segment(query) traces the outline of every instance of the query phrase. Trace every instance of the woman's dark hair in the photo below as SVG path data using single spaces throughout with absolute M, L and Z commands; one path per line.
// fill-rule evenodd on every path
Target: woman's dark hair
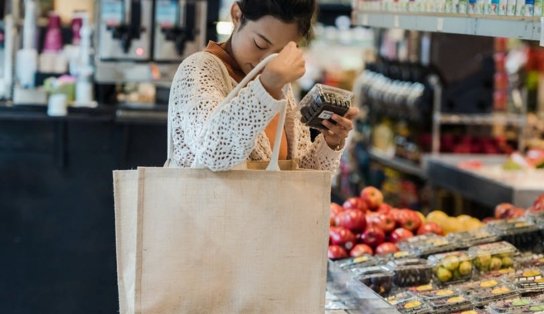
M 248 20 L 255 21 L 267 15 L 272 16 L 286 23 L 296 23 L 298 26 L 300 34 L 308 40 L 311 36 L 311 29 L 312 19 L 316 9 L 316 0 L 242 0 L 237 1 L 242 13 L 242 25 Z

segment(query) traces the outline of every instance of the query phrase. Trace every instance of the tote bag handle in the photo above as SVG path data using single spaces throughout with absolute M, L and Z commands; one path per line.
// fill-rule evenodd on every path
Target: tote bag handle
M 269 171 L 280 171 L 278 160 L 279 160 L 279 152 L 281 144 L 282 134 L 284 127 L 286 115 L 286 105 L 282 103 L 281 108 L 277 108 L 280 114 L 279 122 L 276 131 L 274 146 L 271 159 L 266 170 Z M 226 103 L 230 102 L 233 98 L 237 96 L 241 89 L 245 87 L 271 60 L 279 54 L 275 53 L 268 56 L 264 59 L 249 73 L 244 78 L 228 95 L 222 103 L 215 109 L 210 118 L 213 117 L 213 114 L 219 112 L 222 106 Z M 173 155 L 173 147 L 172 128 L 170 120 L 173 114 L 172 106 L 169 106 L 168 110 L 167 141 L 167 161 L 165 166 L 168 167 Z

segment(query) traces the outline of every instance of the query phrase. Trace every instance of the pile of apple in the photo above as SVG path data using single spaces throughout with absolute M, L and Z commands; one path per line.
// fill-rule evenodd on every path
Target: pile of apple
M 408 209 L 396 209 L 385 203 L 381 191 L 374 187 L 369 186 L 362 190 L 359 197 L 353 197 L 346 200 L 342 206 L 333 202 L 330 207 L 330 223 L 328 257 L 332 259 L 339 259 L 349 257 L 358 257 L 366 254 L 371 255 L 381 255 L 390 254 L 398 251 L 397 243 L 403 240 L 421 234 L 432 233 L 443 235 L 443 230 L 435 223 L 424 223 L 425 218 L 421 213 Z

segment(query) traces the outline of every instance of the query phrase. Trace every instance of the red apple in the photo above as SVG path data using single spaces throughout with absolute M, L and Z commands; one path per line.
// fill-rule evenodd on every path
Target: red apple
M 366 223 L 367 227 L 372 227 L 370 226 L 377 227 L 383 230 L 385 227 L 384 222 L 382 218 L 381 214 L 380 214 L 376 212 L 368 212 L 366 215 Z
M 540 194 L 542 195 L 539 195 L 530 208 L 530 211 L 535 213 L 544 212 L 544 194 Z
M 392 209 L 391 206 L 385 203 L 383 203 L 378 207 L 377 212 L 380 213 L 386 213 L 386 214 L 390 213 Z
M 418 229 L 422 222 L 420 217 L 419 216 L 415 211 L 408 209 L 401 209 L 398 218 L 398 222 L 400 226 L 411 231 L 414 231 Z
M 361 238 L 363 243 L 368 245 L 372 247 L 376 247 L 382 243 L 384 242 L 385 236 L 385 235 L 382 229 L 372 226 L 366 229 Z
M 383 202 L 383 195 L 380 190 L 374 187 L 370 186 L 363 188 L 360 194 L 361 198 L 362 199 L 363 199 L 367 206 L 369 210 L 377 210 Z
M 386 232 L 390 232 L 394 230 L 396 226 L 396 222 L 393 217 L 390 213 L 381 213 L 379 214 L 381 221 L 382 219 L 383 230 Z
M 392 217 L 395 221 L 397 223 L 399 223 L 400 219 L 400 213 L 401 213 L 400 209 L 394 208 L 393 207 L 390 211 L 390 213 Z
M 492 217 L 487 217 L 483 219 L 482 222 L 484 223 L 488 223 L 496 220 L 496 218 Z
M 382 255 L 394 253 L 399 251 L 398 247 L 393 243 L 389 242 L 384 242 L 376 248 L 376 254 L 378 255 Z
M 427 222 L 419 227 L 417 233 L 419 235 L 425 234 L 432 233 L 439 235 L 444 235 L 444 231 L 443 230 L 440 226 L 433 222 Z
M 358 244 L 354 246 L 350 252 L 350 256 L 353 257 L 357 257 L 365 255 L 365 254 L 369 255 L 373 255 L 373 251 L 371 247 L 365 244 Z
M 344 202 L 343 207 L 346 209 L 353 209 L 360 210 L 364 212 L 368 211 L 367 210 L 367 207 L 364 201 L 357 197 L 351 197 L 353 198 L 349 198 Z
M 348 257 L 346 250 L 342 247 L 337 245 L 330 245 L 328 248 L 328 258 L 334 260 Z
M 514 205 L 509 203 L 500 203 L 502 204 L 498 204 L 495 208 L 494 213 L 495 218 L 500 219 L 505 219 L 509 217 L 510 213 L 510 212 L 514 207 Z
M 509 219 L 513 218 L 517 218 L 522 217 L 525 215 L 525 210 L 522 208 L 514 207 L 509 211 L 508 216 Z
M 340 205 L 335 203 L 331 203 L 330 208 L 330 226 L 334 226 L 336 223 L 336 218 L 338 214 L 344 211 L 344 208 Z
M 355 244 L 356 239 L 354 234 L 349 230 L 347 228 L 339 227 L 330 227 L 329 231 L 330 243 L 334 245 L 339 245 L 344 247 L 345 249 L 350 250 Z
M 335 222 L 337 226 L 343 227 L 355 232 L 364 230 L 366 226 L 366 222 L 365 215 L 362 211 L 350 209 L 340 213 L 336 217 Z
M 391 233 L 390 237 L 390 241 L 394 243 L 397 243 L 414 236 L 412 232 L 409 230 L 402 228 L 397 228 Z

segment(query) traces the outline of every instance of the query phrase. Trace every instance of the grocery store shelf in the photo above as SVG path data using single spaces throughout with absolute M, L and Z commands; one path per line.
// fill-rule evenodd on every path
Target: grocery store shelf
M 387 12 L 353 11 L 353 23 L 362 26 L 368 26 L 380 28 L 397 28 L 422 31 L 472 35 L 498 37 L 505 37 L 532 40 L 540 40 L 541 36 L 541 19 L 537 17 L 523 17 L 495 16 L 496 17 L 485 16 L 436 14 Z
M 466 198 L 491 207 L 503 202 L 509 202 L 521 207 L 529 207 L 536 197 L 544 192 L 544 171 L 537 170 L 517 171 L 502 170 L 501 165 L 505 162 L 507 157 L 503 155 L 467 155 L 442 154 L 425 156 L 425 167 L 429 181 L 432 185 L 442 187 L 458 193 Z M 478 169 L 464 169 L 459 167 L 459 163 L 471 160 L 479 160 L 483 166 Z
M 369 155 L 371 159 L 387 167 L 394 169 L 398 171 L 416 176 L 425 179 L 426 177 L 425 172 L 422 167 L 410 161 L 401 158 L 395 157 L 391 157 L 379 151 L 374 149 L 369 149 Z
M 437 116 L 439 124 L 467 124 L 486 125 L 499 124 L 512 125 L 519 126 L 524 124 L 525 118 L 520 115 L 512 114 L 441 114 Z

